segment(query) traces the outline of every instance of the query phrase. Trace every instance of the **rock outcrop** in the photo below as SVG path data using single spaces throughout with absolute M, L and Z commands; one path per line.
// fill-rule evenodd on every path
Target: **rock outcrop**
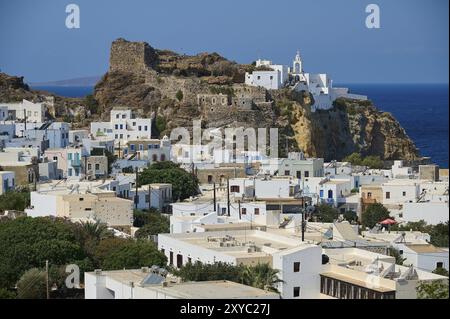
M 168 134 L 172 128 L 182 126 L 191 128 L 193 119 L 201 119 L 203 127 L 279 127 L 279 137 L 280 155 L 285 155 L 287 143 L 289 151 L 301 150 L 308 156 L 339 160 L 354 152 L 358 152 L 364 155 L 377 155 L 386 160 L 398 159 L 413 160 L 419 157 L 418 150 L 399 123 L 391 114 L 378 111 L 370 102 L 339 99 L 331 110 L 311 112 L 312 96 L 305 92 L 296 93 L 286 89 L 269 91 L 261 88 L 247 86 L 243 84 L 245 72 L 253 70 L 255 66 L 238 64 L 228 60 L 216 53 L 203 53 L 193 56 L 181 55 L 168 50 L 158 50 L 143 42 L 130 42 L 123 39 L 118 39 L 112 43 L 109 70 L 96 85 L 94 96 L 99 108 L 98 115 L 92 115 L 84 104 L 84 99 L 55 98 L 55 117 L 61 117 L 68 114 L 75 114 L 75 125 L 87 127 L 89 120 L 100 119 L 109 120 L 109 110 L 115 106 L 128 106 L 142 116 L 151 116 L 155 118 L 156 135 Z M 22 79 L 0 74 L 0 101 L 25 98 L 34 99 L 46 92 L 33 92 L 24 84 Z
M 80 127 L 86 124 L 86 118 L 91 115 L 85 106 L 84 99 L 78 98 L 71 98 L 61 97 L 45 91 L 31 90 L 28 85 L 23 82 L 23 77 L 12 76 L 4 73 L 0 73 L 0 102 L 19 102 L 25 99 L 34 102 L 42 102 L 46 103 L 48 111 L 48 116 L 52 118 L 69 120 L 73 121 L 73 127 Z
M 96 86 L 95 97 L 104 110 L 108 110 L 115 105 L 128 105 L 143 115 L 155 114 L 164 129 L 163 134 L 178 126 L 191 126 L 194 118 L 202 119 L 205 127 L 222 127 L 233 126 L 256 127 L 278 127 L 280 131 L 280 145 L 282 155 L 287 141 L 289 150 L 303 150 L 307 156 L 323 157 L 327 160 L 340 159 L 354 152 L 359 152 L 364 155 L 377 155 L 384 159 L 416 159 L 419 155 L 416 148 L 403 129 L 392 115 L 378 111 L 371 103 L 346 100 L 340 100 L 332 110 L 311 112 L 310 108 L 312 98 L 309 94 L 292 92 L 288 90 L 269 91 L 259 88 L 249 87 L 242 84 L 245 71 L 252 71 L 253 65 L 241 65 L 227 60 L 216 53 L 203 53 L 193 56 L 181 55 L 168 50 L 158 50 L 143 42 L 129 42 L 120 38 L 112 43 L 110 70 Z M 224 96 L 227 100 L 224 106 L 220 103 L 213 104 L 212 99 L 220 100 Z

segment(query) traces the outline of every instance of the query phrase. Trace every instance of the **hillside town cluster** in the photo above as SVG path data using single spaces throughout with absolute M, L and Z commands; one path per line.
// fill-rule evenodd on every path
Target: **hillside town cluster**
M 2 218 L 25 214 L 32 217 L 45 216 L 65 217 L 73 221 L 99 221 L 106 224 L 116 236 L 132 238 L 137 230 L 133 225 L 133 211 L 153 208 L 170 218 L 170 232 L 150 238 L 167 257 L 168 264 L 177 268 L 196 262 L 253 265 L 265 262 L 278 271 L 277 293 L 226 281 L 184 282 L 172 277 L 163 269 L 150 265 L 141 269 L 98 270 L 85 274 L 85 297 L 94 299 L 109 298 L 297 298 L 390 299 L 417 298 L 416 288 L 419 282 L 448 279 L 432 272 L 438 268 L 449 269 L 449 249 L 436 247 L 430 243 L 430 234 L 413 231 L 391 231 L 382 220 L 370 230 L 343 218 L 345 212 L 352 212 L 359 219 L 370 204 L 379 203 L 388 208 L 395 223 L 401 224 L 423 220 L 431 226 L 449 220 L 448 170 L 432 164 L 409 167 L 402 160 L 394 161 L 389 169 L 373 169 L 336 161 L 326 162 L 321 158 L 306 158 L 302 152 L 289 152 L 286 158 L 270 158 L 257 152 L 220 153 L 220 160 L 200 146 L 172 145 L 169 138 L 153 139 L 151 133 L 152 119 L 138 118 L 128 108 L 112 108 L 109 122 L 92 122 L 90 129 L 72 129 L 69 123 L 51 121 L 46 118 L 46 103 L 33 103 L 25 100 L 19 104 L 0 103 L 0 195 L 23 186 L 31 189 L 31 204 L 24 212 L 5 211 Z M 198 193 L 183 201 L 173 202 L 172 184 L 165 183 L 138 185 L 136 178 L 143 169 L 154 163 L 165 161 L 178 163 L 200 181 Z M 291 71 L 298 75 L 296 86 L 307 85 L 317 87 L 317 96 L 324 96 L 324 100 L 317 99 L 318 109 L 331 96 L 344 92 L 333 88 L 327 76 L 303 73 L 299 53 Z M 252 85 L 270 85 L 272 89 L 284 84 L 286 68 L 268 64 L 273 71 L 255 71 L 245 77 Z M 323 223 L 314 218 L 315 208 L 323 203 L 339 210 L 339 215 L 333 222 Z M 396 264 L 393 249 L 405 259 L 402 265 Z M 194 156 L 199 156 L 204 160 L 194 164 Z

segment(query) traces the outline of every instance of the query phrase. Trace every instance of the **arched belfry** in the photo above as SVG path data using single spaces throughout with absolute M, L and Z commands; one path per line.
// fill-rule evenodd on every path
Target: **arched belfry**
M 297 50 L 297 53 L 293 62 L 293 73 L 296 74 L 301 74 L 303 72 L 302 63 L 302 62 L 299 50 Z

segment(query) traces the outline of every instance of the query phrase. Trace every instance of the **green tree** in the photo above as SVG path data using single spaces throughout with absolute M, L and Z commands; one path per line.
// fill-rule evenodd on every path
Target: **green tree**
M 17 298 L 22 299 L 46 299 L 46 273 L 37 268 L 32 268 L 24 273 L 21 277 L 17 283 Z
M 172 184 L 172 195 L 174 200 L 182 200 L 198 193 L 198 179 L 190 173 L 179 167 L 179 165 L 169 161 L 155 163 L 142 171 L 139 177 L 139 184 L 141 185 L 153 183 L 168 183 Z
M 444 222 L 446 223 L 440 223 L 431 227 L 431 229 L 427 232 L 429 233 L 431 238 L 430 240 L 431 244 L 432 244 L 439 247 L 449 247 L 449 221 Z
M 157 116 L 155 122 L 155 124 L 158 134 L 160 134 L 166 130 L 167 126 L 167 124 L 165 118 L 161 116 Z
M 95 221 L 95 222 L 88 221 L 84 222 L 83 221 L 79 223 L 82 231 L 88 238 L 93 239 L 97 241 L 99 241 L 104 238 L 113 237 L 113 233 L 109 230 L 106 224 L 99 221 Z
M 359 153 L 355 152 L 343 158 L 343 161 L 348 162 L 349 162 L 353 165 L 358 166 L 366 166 L 373 169 L 380 169 L 384 167 L 384 163 L 383 162 L 379 156 L 376 156 L 370 155 L 364 158 Z
M 427 224 L 424 220 L 420 220 L 416 222 L 409 222 L 405 224 L 396 224 L 391 226 L 391 230 L 406 231 L 410 231 L 410 230 L 414 231 L 427 232 L 430 230 Z
M 278 283 L 283 282 L 278 276 L 279 270 L 274 269 L 270 267 L 267 263 L 258 264 L 254 266 L 246 266 L 243 268 L 241 277 L 243 278 L 243 283 L 247 285 L 261 289 L 278 292 L 276 287 Z
M 180 90 L 178 90 L 176 94 L 176 97 L 178 101 L 181 101 L 183 98 L 183 92 Z
M 150 212 L 143 211 L 137 210 L 134 211 L 134 227 L 140 227 L 140 229 L 136 232 L 135 237 L 145 239 L 152 235 L 156 235 L 160 233 L 170 233 L 170 223 L 169 218 L 163 215 L 157 210 L 153 207 Z
M 193 263 L 187 263 L 178 269 L 171 269 L 171 272 L 175 275 L 179 277 L 184 281 L 199 281 L 222 280 L 227 280 L 244 284 L 258 288 L 273 291 L 277 291 L 276 286 L 281 281 L 278 276 L 278 270 L 274 270 L 266 263 L 249 266 L 240 265 L 236 266 L 231 264 L 221 262 L 217 262 L 213 264 L 204 264 L 200 262 Z
M 217 262 L 213 264 L 204 264 L 198 261 L 194 263 L 187 263 L 178 269 L 171 269 L 171 272 L 175 275 L 179 277 L 184 281 L 198 281 L 221 280 L 227 280 L 242 283 L 243 279 L 242 275 L 243 267 L 241 266 L 236 266 L 226 263 L 221 262 Z
M 446 269 L 442 267 L 439 267 L 434 270 L 433 271 L 434 274 L 437 274 L 443 276 L 449 277 L 449 273 Z
M 335 221 L 338 217 L 339 213 L 337 209 L 327 204 L 321 204 L 317 207 L 316 212 L 316 214 L 318 221 L 326 223 L 330 223 Z
M 16 298 L 16 294 L 12 291 L 10 291 L 4 288 L 0 288 L 0 300 L 3 299 L 14 299 Z
M 417 299 L 449 299 L 449 286 L 448 280 L 435 280 L 431 281 L 421 281 L 416 288 L 417 294 Z
M 99 104 L 98 103 L 94 96 L 91 94 L 89 95 L 87 95 L 84 99 L 84 103 L 86 107 L 91 113 L 92 114 L 98 114 L 100 110 Z
M 113 252 L 123 247 L 128 245 L 130 240 L 114 237 L 108 238 L 102 240 L 94 247 L 93 260 L 96 267 L 101 268 L 105 259 Z
M 166 256 L 158 250 L 154 243 L 145 241 L 128 241 L 127 244 L 120 247 L 112 251 L 103 261 L 102 268 L 108 270 L 128 268 L 138 268 L 146 266 L 158 265 L 162 267 L 166 264 L 167 260 Z
M 148 211 L 135 210 L 133 214 L 134 218 L 134 221 L 133 226 L 136 227 L 140 227 L 144 226 L 148 224 L 162 224 L 166 226 L 168 230 L 168 228 L 170 224 L 169 218 L 164 215 L 161 214 L 157 209 L 152 207 L 149 213 Z
M 349 162 L 353 165 L 362 165 L 362 158 L 360 154 L 355 152 L 347 156 L 342 160 L 345 162 Z
M 170 232 L 169 227 L 164 223 L 165 224 L 160 223 L 162 224 L 148 224 L 142 227 L 138 230 L 136 232 L 135 237 L 139 239 L 146 239 L 153 235 L 155 235 L 163 233 L 168 233 Z
M 344 219 L 349 222 L 356 222 L 358 221 L 358 217 L 356 212 L 352 211 L 345 211 L 343 215 Z
M 92 259 L 94 257 L 96 248 L 100 241 L 104 239 L 113 237 L 113 233 L 107 228 L 106 224 L 102 223 L 98 221 L 94 222 L 86 221 L 88 222 L 78 222 L 73 225 L 74 232 L 76 236 L 76 241 L 82 248 L 86 255 Z
M 372 204 L 369 204 L 365 211 L 362 214 L 362 225 L 365 227 L 373 228 L 376 224 L 384 220 L 385 219 L 390 217 L 389 215 L 389 211 L 380 203 L 376 203 Z
M 29 206 L 30 202 L 30 194 L 28 190 L 23 190 L 25 191 L 8 191 L 0 196 L 0 211 L 11 210 L 24 211 L 25 208 Z
M 400 253 L 398 249 L 392 248 L 390 249 L 389 250 L 389 254 L 390 256 L 395 257 L 395 263 L 398 265 L 403 265 L 403 263 L 406 259 Z
M 384 167 L 384 163 L 383 162 L 380 158 L 379 156 L 368 156 L 363 159 L 361 164 L 364 166 L 366 166 L 373 169 L 381 169 Z
M 20 218 L 0 222 L 0 287 L 9 288 L 13 286 L 24 272 L 32 268 L 39 268 L 44 266 L 47 259 L 50 264 L 61 265 L 84 259 L 86 256 L 80 245 L 77 241 L 73 225 L 68 222 L 58 218 L 42 217 L 33 218 L 29 217 L 18 217 Z

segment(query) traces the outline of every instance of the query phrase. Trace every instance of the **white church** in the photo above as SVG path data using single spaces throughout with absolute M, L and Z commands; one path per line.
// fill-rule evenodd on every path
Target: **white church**
M 263 70 L 258 70 L 251 73 L 247 72 L 245 75 L 245 84 L 253 86 L 261 86 L 267 89 L 280 89 L 284 87 L 289 87 L 294 90 L 299 91 L 307 91 L 311 93 L 314 99 L 314 103 L 311 107 L 312 112 L 319 109 L 330 109 L 334 100 L 340 97 L 361 100 L 367 100 L 367 96 L 349 93 L 349 88 L 333 88 L 332 81 L 327 74 L 322 73 L 316 74 L 304 72 L 302 60 L 298 50 L 293 62 L 292 68 L 282 65 L 274 65 L 271 61 L 258 59 L 256 62 L 256 68 L 263 68 Z

